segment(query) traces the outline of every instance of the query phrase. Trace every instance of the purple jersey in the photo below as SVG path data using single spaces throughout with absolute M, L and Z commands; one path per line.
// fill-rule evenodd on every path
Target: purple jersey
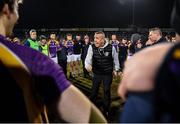
M 61 67 L 57 64 L 52 61 L 51 59 L 39 52 L 28 47 L 15 44 L 12 43 L 6 40 L 6 38 L 0 35 L 0 45 L 5 46 L 10 50 L 25 64 L 29 71 L 34 85 L 34 93 L 38 94 L 38 96 L 42 98 L 45 104 L 49 104 L 61 96 L 59 95 L 66 90 L 70 85 L 70 83 L 66 78 Z M 1 106 L 7 109 L 2 109 L 0 110 L 4 113 L 1 119 L 0 118 L 1 122 L 28 122 L 26 107 L 24 100 L 24 97 L 21 89 L 16 80 L 14 80 L 14 77 L 10 74 L 8 69 L 6 68 L 2 62 L 2 58 L 0 58 L 0 80 L 1 84 L 0 91 L 0 96 L 3 100 L 0 102 L 0 106 Z M 15 74 L 19 76 L 19 73 Z
M 59 65 L 55 63 L 50 59 L 46 56 L 37 51 L 36 51 L 25 46 L 23 46 L 11 43 L 6 40 L 5 37 L 4 37 L 0 35 L 0 43 L 4 44 L 6 46 L 20 58 L 28 68 L 29 69 L 31 73 L 34 77 L 47 76 L 51 77 L 54 81 L 53 83 L 55 83 L 57 87 L 58 87 L 60 91 L 64 91 L 70 84 L 66 78 L 61 67 L 59 67 Z M 48 67 L 51 66 L 51 68 Z
M 51 58 L 55 58 L 57 53 L 57 49 L 56 42 L 54 41 L 50 41 L 49 46 L 50 59 Z
M 74 44 L 73 46 L 73 41 L 67 41 L 67 49 L 68 55 L 70 55 L 74 53 L 74 48 L 73 50 Z
M 119 42 L 116 40 L 117 41 L 112 41 L 112 43 L 111 43 L 113 47 L 114 45 L 114 49 L 115 47 L 117 53 L 118 49 L 118 46 Z

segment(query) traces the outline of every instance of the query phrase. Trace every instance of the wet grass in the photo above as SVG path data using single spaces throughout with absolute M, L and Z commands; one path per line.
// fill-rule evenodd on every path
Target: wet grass
M 113 77 L 113 81 L 111 87 L 111 98 L 112 100 L 110 114 L 110 118 L 109 122 L 117 123 L 119 119 L 119 114 L 122 109 L 122 102 L 117 93 L 118 86 L 121 78 L 120 79 L 120 75 L 119 77 Z M 84 78 L 81 76 L 79 76 L 73 79 L 69 79 L 72 83 L 73 84 L 79 89 L 88 97 L 90 96 L 91 92 L 92 80 L 90 79 Z M 102 110 L 103 100 L 103 85 L 101 82 L 101 85 L 99 91 L 98 97 L 97 104 L 96 106 L 101 110 Z
M 122 101 L 119 96 L 118 97 L 117 91 L 121 78 L 120 76 L 116 76 L 118 77 L 113 77 L 113 80 L 111 86 L 111 97 L 112 101 L 111 104 L 110 117 L 109 122 L 115 123 L 119 122 L 119 115 L 122 109 L 123 105 L 122 106 Z M 90 96 L 91 92 L 92 82 L 92 78 L 84 78 L 83 75 L 82 73 L 81 75 L 74 78 L 73 79 L 69 78 L 67 79 L 71 81 L 73 85 L 74 85 L 79 89 L 88 97 Z M 101 110 L 102 110 L 103 100 L 103 95 L 104 97 L 103 90 L 103 84 L 101 83 L 98 95 L 98 101 L 96 106 Z M 69 76 L 69 72 L 70 72 L 68 68 L 68 78 Z M 81 66 L 82 68 L 82 65 Z

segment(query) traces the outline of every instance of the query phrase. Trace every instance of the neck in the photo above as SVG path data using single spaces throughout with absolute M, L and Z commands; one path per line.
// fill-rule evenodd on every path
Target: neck
M 6 36 L 6 32 L 5 34 L 6 31 L 2 21 L 0 19 L 0 35 L 5 36 Z

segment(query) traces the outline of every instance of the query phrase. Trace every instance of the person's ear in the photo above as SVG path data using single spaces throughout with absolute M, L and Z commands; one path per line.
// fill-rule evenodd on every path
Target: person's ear
M 5 16 L 6 14 L 9 20 L 10 17 L 10 10 L 8 4 L 5 4 L 2 10 L 2 12 Z

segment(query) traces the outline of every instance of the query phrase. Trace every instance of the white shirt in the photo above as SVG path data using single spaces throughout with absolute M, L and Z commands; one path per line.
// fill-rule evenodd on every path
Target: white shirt
M 92 45 L 90 45 L 88 49 L 88 51 L 85 61 L 85 68 L 87 69 L 89 66 L 90 64 L 92 67 L 92 60 L 93 54 Z M 113 45 L 112 47 L 112 56 L 114 64 L 114 70 L 119 70 L 120 68 L 119 64 L 118 53 L 117 53 L 115 48 L 114 47 Z M 107 41 L 103 47 L 99 47 L 101 48 L 105 48 L 108 44 L 108 43 Z

